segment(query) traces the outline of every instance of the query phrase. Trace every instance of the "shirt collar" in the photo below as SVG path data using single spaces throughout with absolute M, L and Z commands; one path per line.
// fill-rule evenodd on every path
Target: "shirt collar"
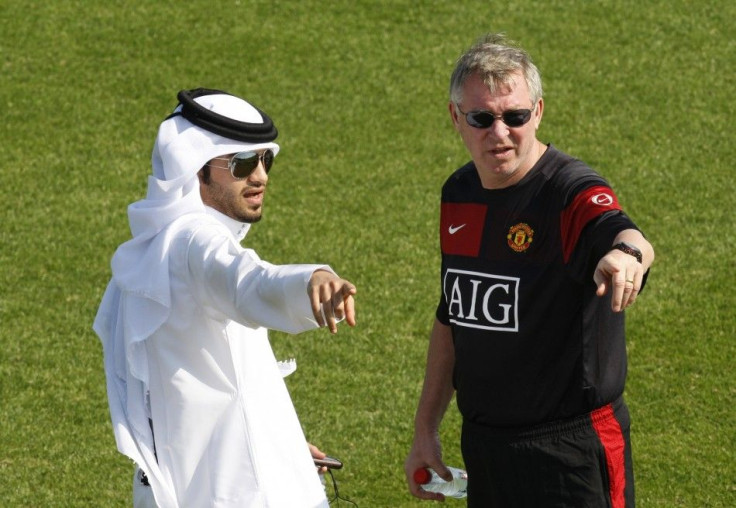
M 228 228 L 228 229 L 238 241 L 242 241 L 246 236 L 251 224 L 238 221 L 228 216 L 209 206 L 205 206 L 207 214 L 215 218 Z

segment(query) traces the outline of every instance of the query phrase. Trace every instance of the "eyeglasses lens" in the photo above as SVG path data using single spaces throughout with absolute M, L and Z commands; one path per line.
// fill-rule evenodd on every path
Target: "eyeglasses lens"
M 528 109 L 522 109 L 518 110 L 508 111 L 500 115 L 500 119 L 509 127 L 519 127 L 527 123 L 531 117 L 532 110 Z M 485 111 L 475 111 L 466 114 L 466 119 L 469 125 L 478 128 L 484 129 L 490 127 L 497 118 L 492 113 Z
M 247 178 L 256 168 L 261 160 L 263 162 L 265 171 L 268 173 L 273 163 L 274 158 L 274 154 L 272 150 L 266 150 L 260 154 L 253 152 L 241 152 L 234 155 L 230 162 L 230 167 L 232 174 L 235 178 Z

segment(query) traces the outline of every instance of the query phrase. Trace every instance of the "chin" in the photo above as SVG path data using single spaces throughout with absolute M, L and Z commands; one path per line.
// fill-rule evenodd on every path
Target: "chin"
M 247 223 L 254 223 L 260 221 L 262 217 L 262 208 L 258 207 L 248 208 L 243 207 L 241 208 L 233 210 L 233 214 L 234 218 L 240 222 Z
M 246 223 L 250 223 L 250 224 L 259 222 L 262 218 L 262 214 L 252 215 L 254 214 L 249 214 L 249 215 L 241 217 L 239 221 Z

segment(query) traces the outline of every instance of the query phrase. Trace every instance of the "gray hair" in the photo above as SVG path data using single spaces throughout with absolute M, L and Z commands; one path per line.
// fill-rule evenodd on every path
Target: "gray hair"
M 488 87 L 492 94 L 500 87 L 513 84 L 513 74 L 520 71 L 525 78 L 533 106 L 537 103 L 543 94 L 541 78 L 539 71 L 532 61 L 528 53 L 505 38 L 504 34 L 486 34 L 480 39 L 461 56 L 458 60 L 450 82 L 450 101 L 459 105 L 462 101 L 463 87 L 467 79 L 472 75 L 477 73 Z

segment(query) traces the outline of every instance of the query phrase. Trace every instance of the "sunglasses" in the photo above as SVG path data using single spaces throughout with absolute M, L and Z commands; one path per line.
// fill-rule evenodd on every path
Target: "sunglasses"
M 267 149 L 260 153 L 253 151 L 238 152 L 229 158 L 221 157 L 216 157 L 212 160 L 223 160 L 228 161 L 227 167 L 212 165 L 212 167 L 223 169 L 229 169 L 232 175 L 236 179 L 244 179 L 249 177 L 262 161 L 266 174 L 271 169 L 275 156 L 273 150 Z
M 522 109 L 507 111 L 498 116 L 489 111 L 481 110 L 471 111 L 467 113 L 463 112 L 456 103 L 458 111 L 465 116 L 467 123 L 474 128 L 485 129 L 491 126 L 497 118 L 509 127 L 520 127 L 528 123 L 535 108 L 529 109 Z

